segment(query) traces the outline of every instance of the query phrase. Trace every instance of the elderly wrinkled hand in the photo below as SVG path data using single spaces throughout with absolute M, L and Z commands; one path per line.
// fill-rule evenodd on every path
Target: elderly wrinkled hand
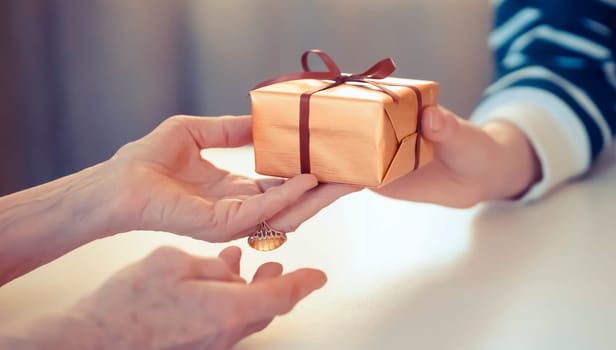
M 304 268 L 282 275 L 282 265 L 272 262 L 260 265 L 249 284 L 240 275 L 240 265 L 241 249 L 232 246 L 223 250 L 217 258 L 207 258 L 190 255 L 173 247 L 159 248 L 142 260 L 132 264 L 116 273 L 95 292 L 79 302 L 65 313 L 33 324 L 29 345 L 44 349 L 203 349 L 216 350 L 228 349 L 245 337 L 266 327 L 275 316 L 287 313 L 302 299 L 325 284 L 326 276 L 322 271 Z M 21 347 L 19 341 L 3 343 L 0 337 L 0 346 L 5 345 L 18 349 L 32 347 Z
M 316 178 L 308 174 L 300 175 L 288 180 L 270 178 L 253 179 L 233 174 L 216 166 L 200 156 L 202 149 L 241 146 L 252 142 L 250 116 L 232 117 L 199 117 L 177 116 L 168 119 L 152 132 L 141 139 L 122 147 L 106 165 L 106 170 L 115 180 L 118 195 L 124 200 L 119 206 L 117 223 L 123 225 L 117 230 L 126 231 L 135 229 L 160 230 L 187 235 L 212 242 L 228 241 L 254 233 L 259 223 L 268 219 L 272 227 L 286 232 L 295 230 L 301 223 L 342 195 L 358 190 L 356 186 L 337 184 L 318 185 Z

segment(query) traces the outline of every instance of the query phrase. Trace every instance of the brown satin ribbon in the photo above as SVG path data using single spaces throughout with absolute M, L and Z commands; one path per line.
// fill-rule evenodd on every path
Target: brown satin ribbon
M 423 109 L 422 106 L 423 104 L 421 91 L 415 86 L 407 86 L 414 92 L 416 96 L 417 106 L 417 117 L 416 130 L 415 153 L 415 157 L 413 170 L 415 170 L 419 167 L 420 153 L 420 148 L 421 144 L 420 139 L 421 127 L 422 113 Z
M 368 79 L 382 79 L 388 77 L 395 69 L 395 64 L 391 58 L 382 59 L 367 70 L 360 74 L 346 74 L 341 72 L 339 68 L 330 56 L 319 50 L 310 50 L 303 53 L 301 59 L 303 72 L 294 73 L 283 75 L 265 81 L 252 88 L 256 89 L 276 83 L 294 80 L 307 79 L 326 80 L 333 81 L 330 84 L 317 90 L 304 92 L 300 97 L 299 130 L 299 144 L 301 173 L 311 173 L 310 165 L 309 144 L 310 137 L 309 128 L 310 98 L 314 94 L 348 82 L 359 82 L 371 85 L 390 96 L 396 104 L 399 100 L 398 95 L 383 85 Z M 414 86 L 408 86 L 413 90 L 417 97 L 418 112 L 417 115 L 417 135 L 415 151 L 415 161 L 414 170 L 419 166 L 419 150 L 420 142 L 419 138 L 421 114 L 422 110 L 422 100 L 420 90 Z M 308 56 L 311 54 L 316 54 L 326 66 L 327 71 L 312 71 L 308 63 Z

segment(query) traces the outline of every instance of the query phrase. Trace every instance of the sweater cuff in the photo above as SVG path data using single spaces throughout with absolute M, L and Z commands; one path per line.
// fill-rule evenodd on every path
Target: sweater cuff
M 541 180 L 530 188 L 519 200 L 525 202 L 536 200 L 560 184 L 571 178 L 582 174 L 589 168 L 591 161 L 589 138 L 582 123 L 572 109 L 558 97 L 545 90 L 531 87 L 512 87 L 492 94 L 481 102 L 471 116 L 471 121 L 477 124 L 483 124 L 490 121 L 499 120 L 507 121 L 520 129 L 526 136 L 536 153 L 541 164 L 542 174 Z

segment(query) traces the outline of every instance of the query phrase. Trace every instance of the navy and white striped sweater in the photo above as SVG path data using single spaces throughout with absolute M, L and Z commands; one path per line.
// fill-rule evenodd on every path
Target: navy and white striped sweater
M 526 199 L 536 198 L 565 180 L 585 172 L 600 152 L 610 145 L 616 128 L 616 0 L 491 0 L 496 9 L 495 26 L 488 42 L 493 51 L 497 70 L 495 81 L 486 91 L 485 96 L 471 118 L 477 122 L 499 119 L 507 120 L 524 131 L 537 152 L 542 165 L 543 179 L 528 192 Z

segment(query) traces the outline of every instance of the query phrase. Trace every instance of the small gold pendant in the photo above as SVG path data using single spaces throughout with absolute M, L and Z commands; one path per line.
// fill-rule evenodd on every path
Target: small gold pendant
M 248 237 L 248 244 L 253 248 L 260 251 L 270 251 L 275 249 L 279 247 L 287 241 L 286 232 L 278 231 L 272 228 L 264 220 L 259 226 L 256 232 Z

